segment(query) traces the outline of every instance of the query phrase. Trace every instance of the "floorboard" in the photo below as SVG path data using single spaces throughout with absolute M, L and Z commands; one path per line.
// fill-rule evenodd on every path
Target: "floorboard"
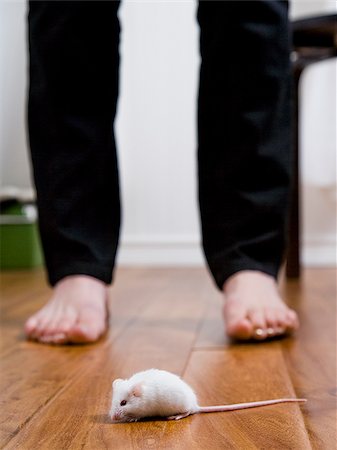
M 206 270 L 199 268 L 122 268 L 117 270 L 114 284 L 110 291 L 110 332 L 100 341 L 94 345 L 55 347 L 26 341 L 22 329 L 25 319 L 45 302 L 50 294 L 43 271 L 4 272 L 1 281 L 1 338 L 0 447 L 8 449 L 89 449 L 279 449 L 334 449 L 336 441 L 336 290 L 334 270 L 305 269 L 301 281 L 283 282 L 281 288 L 288 301 L 299 313 L 302 325 L 296 336 L 260 344 L 234 344 L 225 336 L 221 313 L 222 297 L 214 287 Z M 283 404 L 250 410 L 196 415 L 179 421 L 152 420 L 128 424 L 111 424 L 107 414 L 110 405 L 111 383 L 114 378 L 130 376 L 133 372 L 152 367 L 162 368 L 178 373 L 192 385 L 202 405 L 243 402 L 288 396 L 303 396 L 308 398 L 306 405 Z
M 184 378 L 195 390 L 198 394 L 200 405 L 211 405 L 228 404 L 286 397 L 297 397 L 286 369 L 280 343 L 274 342 L 270 345 L 246 345 L 234 346 L 226 350 L 200 350 L 194 351 L 188 365 Z M 204 442 L 201 448 L 233 448 L 246 449 L 255 448 L 259 449 L 268 447 L 274 449 L 280 448 L 306 449 L 310 448 L 310 443 L 299 404 L 288 403 L 253 409 L 230 412 L 206 414 L 201 414 L 193 420 L 192 432 L 196 440 L 201 427 Z M 206 445 L 207 438 L 212 444 Z

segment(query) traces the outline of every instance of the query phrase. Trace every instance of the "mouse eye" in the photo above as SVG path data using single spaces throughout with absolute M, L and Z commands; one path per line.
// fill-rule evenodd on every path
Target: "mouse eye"
M 120 403 L 120 406 L 122 406 L 126 405 L 127 401 L 126 400 L 122 400 Z

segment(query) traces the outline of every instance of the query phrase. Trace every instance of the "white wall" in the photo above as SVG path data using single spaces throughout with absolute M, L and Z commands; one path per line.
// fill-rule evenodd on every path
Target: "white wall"
M 195 16 L 196 12 L 195 3 L 191 2 L 176 3 L 172 2 L 134 2 L 121 4 L 120 18 L 123 25 L 121 48 L 122 57 L 121 78 L 122 82 L 117 125 L 124 211 L 124 224 L 122 236 L 123 245 L 119 257 L 120 261 L 144 261 L 156 263 L 189 263 L 202 262 L 201 252 L 198 247 L 199 235 L 197 209 L 195 152 L 196 148 L 195 128 L 197 83 L 199 58 L 198 53 L 198 32 Z
M 5 2 L 0 0 L 0 185 L 4 186 L 13 184 L 22 187 L 30 186 L 25 127 L 25 97 L 27 81 L 26 72 L 27 57 L 25 49 L 26 45 L 25 5 L 23 1 Z
M 323 266 L 336 264 L 336 203 L 337 199 L 336 180 L 336 70 L 336 60 L 330 60 L 310 66 L 302 75 L 301 88 L 301 109 L 300 128 L 301 150 L 300 161 L 302 185 L 301 193 L 302 199 L 302 231 L 303 235 L 302 258 L 305 265 Z M 315 1 L 308 1 L 298 0 L 292 2 L 291 17 L 295 19 L 313 15 L 336 13 L 336 2 L 327 0 Z
M 196 99 L 198 76 L 198 29 L 195 16 L 196 1 L 124 1 L 119 12 L 122 25 L 122 42 L 121 88 L 116 126 L 122 189 L 123 213 L 122 244 L 118 257 L 119 263 L 182 264 L 202 264 L 197 204 L 195 155 L 196 149 Z M 334 173 L 336 148 L 335 137 L 336 110 L 335 99 L 335 86 L 336 64 L 331 61 L 309 68 L 303 79 L 302 157 L 304 206 L 304 245 L 303 260 L 306 265 L 331 265 L 335 259 L 335 239 L 336 178 Z M 1 186 L 12 184 L 27 187 L 30 181 L 25 132 L 26 49 L 25 34 L 25 5 L 24 1 L 8 2 L 0 1 L 0 144 Z M 292 4 L 292 17 L 328 12 L 335 10 L 335 1 L 306 2 L 299 0 Z

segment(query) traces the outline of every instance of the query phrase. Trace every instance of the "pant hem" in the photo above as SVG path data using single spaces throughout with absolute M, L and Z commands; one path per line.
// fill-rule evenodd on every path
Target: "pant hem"
M 62 269 L 52 270 L 48 269 L 48 280 L 49 284 L 53 287 L 62 279 L 68 276 L 75 275 L 87 275 L 97 279 L 103 282 L 108 285 L 112 283 L 113 277 L 113 269 L 109 268 L 104 268 L 100 267 L 96 264 L 81 262 L 83 263 L 77 263 L 67 267 L 63 267 Z
M 217 287 L 221 291 L 223 291 L 223 286 L 229 277 L 240 271 L 244 270 L 248 270 L 259 271 L 267 274 L 271 276 L 277 280 L 278 275 L 280 267 L 280 265 L 270 264 L 265 264 L 257 262 L 251 261 L 236 261 L 229 263 L 225 263 L 218 268 L 214 267 L 213 265 L 209 264 L 209 268 L 212 276 Z M 216 265 L 219 267 L 219 264 Z

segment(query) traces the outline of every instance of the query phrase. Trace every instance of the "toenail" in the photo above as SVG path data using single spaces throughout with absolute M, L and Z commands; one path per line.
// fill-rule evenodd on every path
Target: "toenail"
M 260 328 L 256 328 L 254 332 L 255 336 L 260 337 L 264 335 L 264 331 Z
M 40 340 L 42 342 L 51 343 L 58 340 L 62 340 L 65 339 L 65 334 L 63 333 L 58 333 L 58 334 L 46 336 L 41 337 Z
M 54 340 L 65 339 L 66 335 L 63 333 L 58 333 L 60 334 L 56 334 L 52 337 Z
M 275 330 L 272 328 L 268 328 L 267 330 L 267 334 L 270 335 L 270 336 L 275 334 Z

